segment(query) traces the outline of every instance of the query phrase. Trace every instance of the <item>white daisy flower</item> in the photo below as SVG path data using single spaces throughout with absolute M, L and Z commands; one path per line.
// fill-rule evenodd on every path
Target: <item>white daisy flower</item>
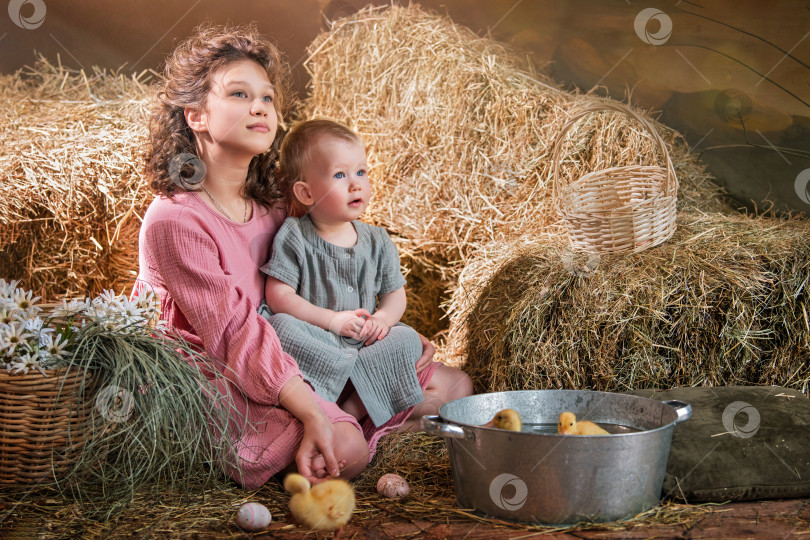
M 138 303 L 139 307 L 149 311 L 156 311 L 160 309 L 160 300 L 156 293 L 151 290 L 143 291 L 137 296 L 133 299 Z
M 112 291 L 107 290 L 92 302 L 85 314 L 99 322 L 105 330 L 112 331 L 132 331 L 134 328 L 127 328 L 136 325 L 143 325 L 147 321 L 143 309 L 139 307 L 138 302 L 129 300 L 124 296 L 113 296 Z
M 21 288 L 17 288 L 11 296 L 11 300 L 16 307 L 22 311 L 27 312 L 32 308 L 41 309 L 35 306 L 36 303 L 41 297 L 34 297 L 32 291 L 26 291 Z
M 4 364 L 6 359 L 10 359 L 15 347 L 13 347 L 6 341 L 2 335 L 2 328 L 0 328 L 0 368 Z
M 19 281 L 17 280 L 13 280 L 7 283 L 4 279 L 0 278 L 0 304 L 3 299 L 10 299 L 12 295 L 17 288 Z
M 105 289 L 100 295 L 93 300 L 93 304 L 102 304 L 112 306 L 120 306 L 121 300 L 124 296 L 117 296 L 113 290 Z
M 40 335 L 39 346 L 40 351 L 45 351 L 50 355 L 59 357 L 59 359 L 63 358 L 65 353 L 68 342 L 61 334 L 53 334 L 53 329 L 50 329 L 52 333 L 44 333 Z
M 144 312 L 145 311 L 136 300 L 131 301 L 125 298 L 123 298 L 121 302 L 121 314 L 125 319 L 131 323 L 139 323 L 145 321 Z
M 108 319 L 116 316 L 118 310 L 113 305 L 99 301 L 92 301 L 84 313 L 89 317 L 98 320 Z
M 27 374 L 29 370 L 36 369 L 45 374 L 39 363 L 39 354 L 27 352 L 26 353 L 16 358 L 14 362 L 12 362 L 10 372 L 11 374 L 22 373 Z
M 74 300 L 63 300 L 47 317 L 40 316 L 41 308 L 35 304 L 41 299 L 17 286 L 17 281 L 8 282 L 0 278 L 0 368 L 13 373 L 28 373 L 34 369 L 41 371 L 66 359 L 72 354 L 67 336 L 85 331 L 89 325 L 95 324 L 107 331 L 127 334 L 159 332 L 166 331 L 166 321 L 159 321 L 156 328 L 149 328 L 148 323 L 159 318 L 160 309 L 159 296 L 150 290 L 130 299 L 122 295 L 115 295 L 112 290 L 105 290 L 94 299 Z M 52 319 L 60 319 L 56 324 Z
M 34 305 L 30 305 L 23 313 L 23 317 L 26 319 L 30 319 L 38 317 L 38 315 L 42 310 L 41 306 Z
M 153 330 L 158 332 L 165 333 L 169 330 L 168 329 L 167 321 L 160 319 L 158 319 Z
M 142 289 L 138 295 L 133 297 L 133 301 L 136 301 L 138 305 L 142 310 L 143 323 L 148 325 L 153 323 L 157 325 L 160 318 L 161 308 L 160 297 L 152 290 Z
M 25 330 L 24 323 L 20 322 L 13 322 L 0 328 L 0 340 L 6 344 L 6 348 L 13 354 L 20 349 L 28 349 L 28 344 L 27 340 L 32 336 Z
M 83 313 L 88 307 L 88 302 L 84 300 L 73 299 L 69 301 L 63 299 L 60 305 L 55 308 L 52 313 L 53 317 L 62 318 L 67 318 Z
M 23 314 L 20 310 L 15 307 L 8 305 L 8 306 L 0 308 L 0 324 L 10 324 L 13 322 L 23 322 L 24 320 Z
M 103 328 L 108 331 L 119 331 L 123 330 L 126 325 L 125 321 L 115 318 L 105 318 L 102 323 Z
M 23 326 L 26 331 L 33 335 L 39 335 L 42 333 L 48 333 L 54 330 L 43 326 L 46 324 L 38 315 L 31 318 L 26 318 L 23 323 Z

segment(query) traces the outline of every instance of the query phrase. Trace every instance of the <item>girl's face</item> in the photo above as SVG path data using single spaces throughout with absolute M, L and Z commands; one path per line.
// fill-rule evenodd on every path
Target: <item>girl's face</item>
M 187 121 L 203 144 L 236 154 L 245 154 L 251 157 L 267 151 L 274 141 L 277 128 L 277 117 L 274 105 L 274 90 L 264 69 L 253 60 L 239 60 L 225 65 L 211 75 L 211 88 L 208 94 L 206 103 L 202 110 L 187 111 Z
M 322 134 L 317 137 L 309 151 L 308 160 L 302 169 L 303 181 L 296 183 L 294 190 L 300 202 L 308 207 L 308 213 L 320 222 L 335 224 L 343 222 L 349 222 L 358 218 L 368 206 L 371 194 L 365 150 L 359 143 L 344 140 L 331 135 Z

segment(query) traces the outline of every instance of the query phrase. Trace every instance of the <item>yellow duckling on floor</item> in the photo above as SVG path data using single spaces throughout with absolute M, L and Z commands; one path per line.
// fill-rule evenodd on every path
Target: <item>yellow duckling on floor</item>
M 559 415 L 558 424 L 558 433 L 570 435 L 603 435 L 609 433 L 595 423 L 588 421 L 577 421 L 574 413 L 570 412 L 564 412 Z
M 518 432 L 522 430 L 522 421 L 518 412 L 512 409 L 504 409 L 495 414 L 492 420 L 482 426 L 483 427 L 494 427 L 494 428 Z
M 349 483 L 341 479 L 330 479 L 312 486 L 306 478 L 296 473 L 291 473 L 284 479 L 284 488 L 292 494 L 289 504 L 290 511 L 296 522 L 311 529 L 325 531 L 336 531 L 334 538 L 338 539 L 341 528 L 349 521 L 355 508 L 355 495 L 353 489 Z

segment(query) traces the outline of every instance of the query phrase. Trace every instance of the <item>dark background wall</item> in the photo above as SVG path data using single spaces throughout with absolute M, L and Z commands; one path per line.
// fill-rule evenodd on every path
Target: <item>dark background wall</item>
M 780 210 L 810 211 L 810 0 L 777 0 L 653 1 L 621 0 L 419 0 L 421 5 L 446 15 L 484 35 L 513 44 L 564 86 L 595 91 L 661 111 L 661 120 L 681 132 L 722 184 L 743 204 L 761 206 L 768 199 Z M 307 45 L 333 19 L 352 13 L 368 4 L 388 4 L 378 0 L 240 0 L 225 2 L 210 0 L 138 0 L 123 2 L 104 0 L 10 0 L 7 15 L 0 13 L 0 71 L 10 73 L 35 60 L 35 51 L 75 68 L 98 66 L 125 72 L 158 69 L 172 47 L 202 21 L 245 23 L 253 21 L 285 51 L 293 68 L 293 83 L 300 96 L 305 95 L 307 75 L 302 66 Z

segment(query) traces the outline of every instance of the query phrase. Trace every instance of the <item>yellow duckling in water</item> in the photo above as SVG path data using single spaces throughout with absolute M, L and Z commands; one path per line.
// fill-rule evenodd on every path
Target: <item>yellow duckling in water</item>
M 518 432 L 522 430 L 522 421 L 520 415 L 514 409 L 504 409 L 495 414 L 492 420 L 482 426 L 483 427 L 494 427 L 494 428 Z
M 558 424 L 558 433 L 570 435 L 600 435 L 609 433 L 594 423 L 589 421 L 577 421 L 574 413 L 570 412 L 564 412 L 559 415 Z
M 284 488 L 292 494 L 289 504 L 290 511 L 297 522 L 311 529 L 327 531 L 336 531 L 333 538 L 338 538 L 341 529 L 349 520 L 355 508 L 355 495 L 353 489 L 349 483 L 341 479 L 330 479 L 312 486 L 306 478 L 296 473 L 291 473 L 284 479 Z

